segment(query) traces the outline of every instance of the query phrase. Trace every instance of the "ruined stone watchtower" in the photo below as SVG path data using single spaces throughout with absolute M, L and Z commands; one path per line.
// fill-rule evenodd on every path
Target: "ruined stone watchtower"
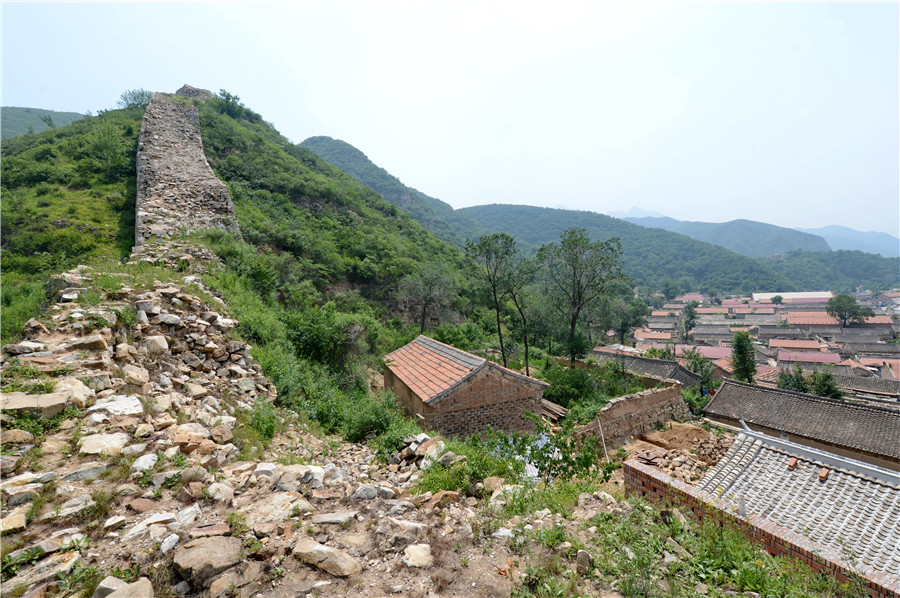
M 137 155 L 137 183 L 135 249 L 154 238 L 167 238 L 181 233 L 213 228 L 237 231 L 234 206 L 227 188 L 214 174 L 205 157 L 199 126 L 199 111 L 189 98 L 203 101 L 211 96 L 209 91 L 185 85 L 174 94 L 155 93 L 145 112 L 141 127 Z

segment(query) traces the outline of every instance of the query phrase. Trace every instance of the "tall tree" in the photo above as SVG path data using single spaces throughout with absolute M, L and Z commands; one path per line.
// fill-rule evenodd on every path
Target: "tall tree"
M 509 276 L 506 281 L 506 293 L 512 301 L 519 315 L 522 325 L 522 334 L 524 346 L 524 351 L 526 375 L 530 375 L 529 356 L 529 335 L 528 318 L 529 286 L 534 281 L 538 268 L 537 262 L 526 258 L 519 261 L 512 266 Z
M 683 338 L 686 340 L 690 332 L 696 324 L 697 318 L 697 313 L 696 308 L 699 306 L 699 302 L 695 301 L 690 301 L 685 307 L 683 314 L 684 314 L 683 327 Z
M 568 352 L 571 363 L 577 355 L 576 334 L 579 320 L 584 310 L 600 297 L 612 283 L 625 278 L 621 265 L 622 247 L 619 238 L 602 241 L 591 242 L 584 228 L 572 228 L 563 232 L 560 243 L 543 246 L 538 250 L 538 258 L 543 267 L 543 273 L 548 292 L 552 296 L 551 303 L 567 322 L 569 330 L 569 341 Z
M 422 267 L 418 272 L 408 275 L 401 280 L 398 291 L 399 298 L 407 305 L 409 310 L 416 313 L 420 326 L 420 335 L 425 331 L 427 318 L 430 312 L 439 320 L 446 306 L 455 296 L 455 286 L 451 277 L 444 269 L 433 264 L 429 264 Z
M 839 294 L 829 299 L 826 305 L 826 313 L 840 320 L 842 328 L 846 326 L 849 321 L 860 323 L 865 323 L 866 317 L 871 317 L 875 315 L 871 308 L 858 305 L 854 298 L 845 294 Z
M 642 325 L 646 320 L 646 316 L 650 314 L 650 310 L 643 300 L 637 297 L 631 297 L 627 299 L 620 298 L 614 302 L 614 329 L 620 344 L 625 344 L 625 340 L 631 330 Z
M 488 288 L 496 315 L 497 330 L 503 364 L 507 367 L 507 357 L 503 341 L 501 321 L 501 303 L 508 290 L 511 271 L 518 251 L 515 239 L 506 233 L 495 233 L 488 235 L 482 236 L 476 244 L 469 240 L 466 245 L 466 254 L 477 263 L 479 275 Z
M 748 331 L 738 331 L 734 333 L 732 344 L 732 353 L 731 362 L 734 372 L 735 378 L 752 384 L 756 371 L 756 365 L 755 352 L 750 335 Z

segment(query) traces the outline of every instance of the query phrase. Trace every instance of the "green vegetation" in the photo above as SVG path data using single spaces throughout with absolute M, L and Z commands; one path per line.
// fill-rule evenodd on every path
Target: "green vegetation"
M 384 199 L 400 207 L 424 227 L 443 240 L 462 248 L 467 238 L 473 238 L 481 236 L 487 232 L 474 220 L 456 211 L 448 204 L 404 185 L 395 177 L 373 163 L 360 151 L 346 142 L 322 136 L 308 138 L 300 146 L 307 148 L 332 165 L 348 173 L 361 183 L 381 194 Z
M 685 236 L 660 229 L 646 228 L 597 213 L 534 207 L 497 204 L 464 208 L 458 211 L 476 220 L 485 228 L 510 233 L 531 253 L 539 246 L 553 241 L 566 229 L 574 226 L 585 227 L 591 240 L 607 240 L 616 236 L 622 241 L 624 270 L 637 284 L 656 289 L 662 288 L 665 279 L 669 279 L 674 293 L 699 289 L 747 293 L 762 289 L 779 289 L 785 291 L 818 290 L 822 289 L 849 290 L 861 287 L 891 288 L 899 283 L 900 260 L 856 251 L 811 252 L 803 251 L 789 252 L 780 260 L 749 258 Z
M 775 254 L 785 254 L 793 251 L 826 252 L 831 249 L 825 239 L 816 235 L 760 222 L 742 219 L 721 223 L 682 221 L 666 217 L 643 217 L 641 218 L 623 218 L 629 222 L 645 227 L 662 229 L 685 235 L 699 241 L 715 244 L 745 256 L 760 258 L 767 258 Z
M 106 112 L 100 116 L 83 118 L 68 126 L 6 140 L 2 146 L 2 205 L 0 209 L 3 242 L 2 257 L 4 283 L 2 289 L 2 343 L 10 342 L 21 329 L 27 319 L 34 316 L 46 300 L 44 286 L 50 274 L 63 271 L 81 263 L 128 256 L 134 237 L 135 155 L 142 108 Z
M 35 108 L 17 107 L 3 107 L 0 111 L 0 129 L 2 129 L 2 139 L 4 140 L 23 135 L 32 135 L 49 129 L 62 127 L 85 117 L 85 115 L 73 112 L 62 112 Z
M 755 352 L 749 332 L 745 331 L 736 331 L 733 337 L 731 362 L 734 372 L 735 379 L 751 383 L 756 373 L 756 361 Z
M 644 390 L 644 386 L 620 370 L 617 364 L 608 361 L 598 367 L 586 368 L 565 368 L 548 357 L 541 371 L 541 377 L 551 385 L 544 391 L 544 398 L 569 409 L 569 418 L 580 424 L 587 423 L 593 420 L 599 410 L 608 403 L 610 399 Z
M 842 328 L 846 326 L 849 322 L 864 323 L 867 317 L 871 317 L 875 315 L 871 308 L 859 306 L 856 302 L 854 298 L 848 295 L 838 294 L 828 300 L 826 307 L 826 313 L 840 320 Z
M 594 540 L 595 567 L 602 583 L 609 584 L 617 580 L 619 591 L 625 596 L 696 596 L 696 584 L 704 584 L 711 588 L 729 588 L 740 592 L 755 592 L 763 596 L 801 597 L 816 596 L 865 596 L 864 590 L 855 583 L 841 584 L 832 577 L 816 574 L 799 561 L 771 556 L 757 544 L 748 540 L 738 531 L 712 523 L 683 525 L 673 517 L 667 524 L 655 509 L 646 507 L 641 501 L 634 501 L 629 515 L 622 518 L 605 513 L 583 524 L 597 527 L 597 532 L 589 536 Z M 666 551 L 673 552 L 673 542 L 684 550 L 675 561 L 664 567 L 658 566 Z M 661 591 L 660 580 L 665 580 L 668 591 Z
M 778 388 L 825 397 L 839 399 L 843 398 L 843 393 L 837 384 L 831 371 L 817 371 L 805 376 L 799 363 L 795 363 L 793 370 L 784 369 L 779 374 L 777 384 Z

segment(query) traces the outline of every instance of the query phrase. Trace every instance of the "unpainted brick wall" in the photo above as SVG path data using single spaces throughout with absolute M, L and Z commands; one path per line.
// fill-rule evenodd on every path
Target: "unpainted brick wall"
M 681 395 L 682 384 L 670 380 L 667 387 L 649 390 L 621 397 L 613 400 L 600 411 L 598 417 L 602 425 L 602 434 L 607 448 L 615 448 L 621 446 L 631 437 L 652 430 L 658 422 L 666 422 L 674 417 L 685 419 L 689 417 L 689 410 Z M 577 436 L 592 435 L 601 437 L 597 421 L 595 420 L 576 431 Z
M 489 364 L 466 381 L 451 393 L 428 407 L 425 417 L 428 426 L 440 431 L 443 435 L 464 437 L 476 433 L 481 433 L 489 426 L 496 430 L 511 432 L 534 432 L 534 423 L 524 418 L 525 411 L 540 415 L 543 386 L 523 380 Z
M 626 493 L 631 496 L 642 496 L 652 501 L 680 507 L 697 519 L 714 521 L 721 525 L 732 526 L 753 541 L 763 544 L 770 554 L 799 559 L 814 571 L 833 575 L 840 583 L 846 583 L 855 573 L 863 578 L 866 591 L 871 598 L 900 598 L 900 577 L 871 569 L 867 565 L 858 563 L 851 565 L 844 560 L 843 556 L 830 548 L 816 544 L 806 537 L 753 514 L 745 518 L 739 517 L 732 505 L 703 490 L 674 479 L 654 468 L 633 460 L 625 462 L 623 469 Z

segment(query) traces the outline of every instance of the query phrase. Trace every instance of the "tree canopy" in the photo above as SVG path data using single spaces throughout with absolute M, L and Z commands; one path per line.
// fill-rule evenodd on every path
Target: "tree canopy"
M 859 306 L 854 298 L 848 295 L 840 294 L 829 299 L 826 305 L 826 313 L 840 320 L 842 328 L 850 322 L 864 323 L 866 318 L 874 316 L 874 312 L 871 308 Z
M 756 365 L 755 352 L 749 332 L 745 331 L 736 331 L 733 336 L 731 361 L 735 378 L 752 384 L 756 371 Z

